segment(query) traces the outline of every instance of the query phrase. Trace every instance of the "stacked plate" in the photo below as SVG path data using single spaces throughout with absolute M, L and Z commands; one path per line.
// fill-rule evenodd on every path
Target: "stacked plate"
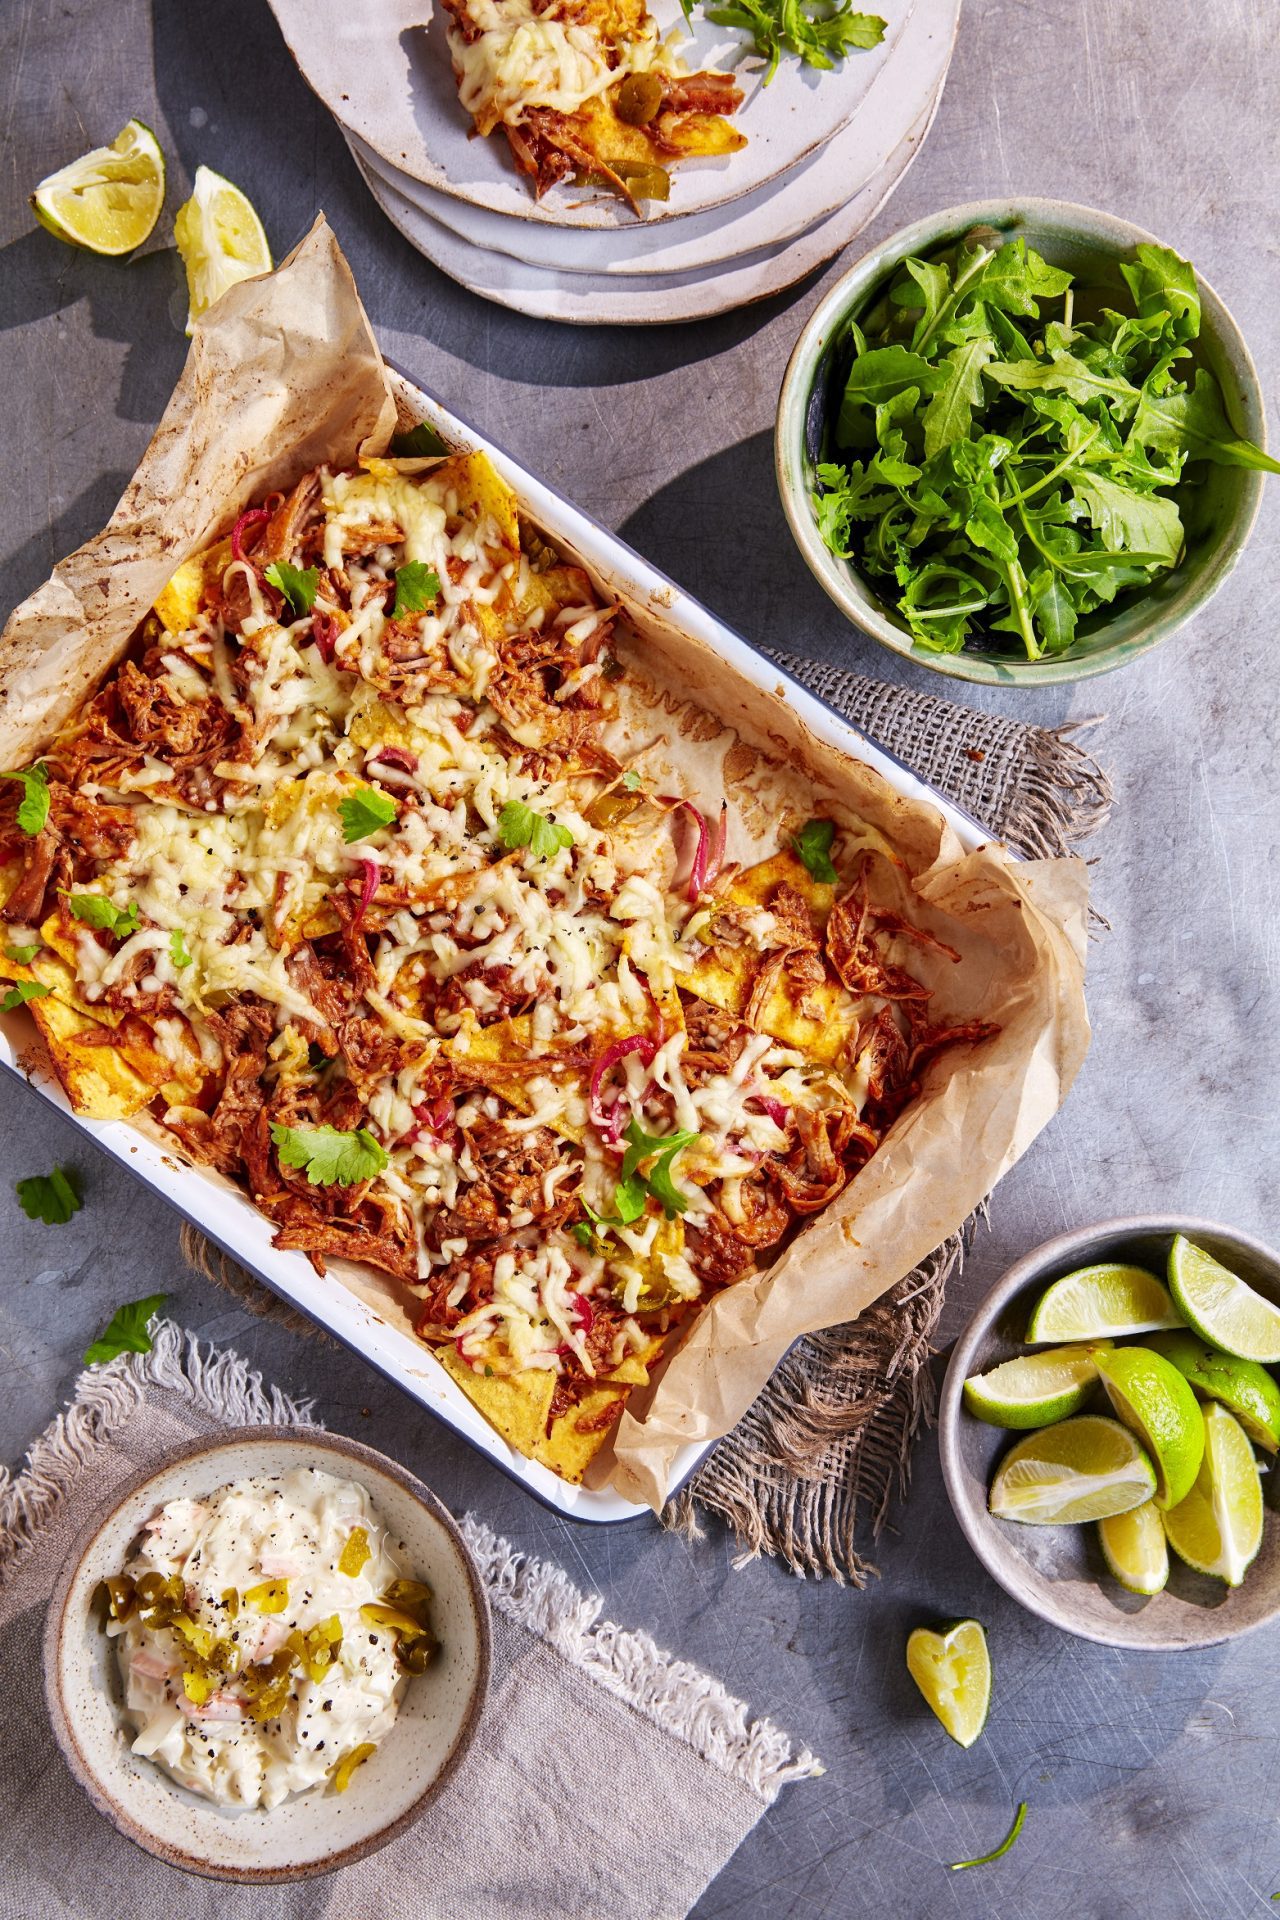
M 765 297 L 797 282 L 837 253 L 870 221 L 913 161 L 936 112 L 955 37 L 961 0 L 882 0 L 888 28 L 880 48 L 852 55 L 825 74 L 785 59 L 768 87 L 745 65 L 742 39 L 701 19 L 680 51 L 688 67 L 736 68 L 746 96 L 734 119 L 749 145 L 725 159 L 687 161 L 673 172 L 670 201 L 649 204 L 640 220 L 619 200 L 565 183 L 538 200 L 515 168 L 505 138 L 469 138 L 469 120 L 458 100 L 440 12 L 427 25 L 410 0 L 270 0 L 289 46 L 306 80 L 334 114 L 377 204 L 417 250 L 472 292 L 528 315 L 580 324 L 643 324 L 703 318 Z M 664 34 L 683 24 L 678 0 L 650 0 L 650 9 Z

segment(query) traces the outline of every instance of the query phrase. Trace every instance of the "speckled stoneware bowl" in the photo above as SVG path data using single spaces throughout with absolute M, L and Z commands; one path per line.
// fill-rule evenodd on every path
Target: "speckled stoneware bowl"
M 487 1692 L 491 1640 L 487 1599 L 465 1543 L 447 1510 L 418 1480 L 384 1456 L 344 1437 L 272 1428 L 243 1428 L 178 1450 L 163 1471 L 140 1476 L 76 1540 L 50 1602 L 44 1644 L 46 1693 L 54 1731 L 69 1766 L 95 1807 L 122 1833 L 171 1865 L 214 1878 L 253 1882 L 291 1881 L 343 1867 L 383 1846 L 417 1817 L 459 1765 L 474 1734 Z M 433 1622 L 442 1650 L 425 1674 L 409 1681 L 393 1728 L 339 1796 L 322 1785 L 269 1811 L 224 1810 L 176 1785 L 157 1765 L 131 1755 L 120 1707 L 122 1693 L 111 1643 L 98 1625 L 92 1602 L 100 1580 L 118 1571 L 143 1523 L 168 1499 L 201 1496 L 248 1475 L 274 1476 L 306 1465 L 361 1484 L 387 1527 L 406 1571 L 431 1585 Z
M 1265 1513 L 1262 1548 L 1239 1588 L 1195 1573 L 1171 1553 L 1170 1581 L 1162 1593 L 1146 1599 L 1126 1592 L 1107 1571 L 1093 1525 L 1051 1527 L 999 1521 L 987 1511 L 987 1492 L 998 1460 L 1021 1435 L 984 1423 L 966 1412 L 961 1394 L 965 1380 L 1019 1354 L 1032 1308 L 1051 1281 L 1094 1262 L 1115 1261 L 1144 1266 L 1163 1277 L 1171 1238 L 1180 1232 L 1208 1251 L 1271 1300 L 1280 1302 L 1280 1256 L 1247 1234 L 1194 1218 L 1157 1217 L 1115 1220 L 1061 1236 L 1034 1250 L 1015 1265 L 988 1295 L 952 1351 L 939 1409 L 939 1453 L 948 1494 L 965 1536 L 990 1574 L 1016 1600 L 1048 1622 L 1080 1637 L 1131 1649 L 1173 1650 L 1207 1646 L 1238 1636 L 1280 1615 L 1280 1478 L 1274 1468 L 1262 1477 Z M 1102 1395 L 1099 1411 L 1111 1412 Z
M 880 644 L 933 671 L 964 680 L 1025 687 L 1082 679 L 1125 665 L 1175 632 L 1203 606 L 1231 572 L 1248 540 L 1259 506 L 1264 475 L 1242 469 L 1211 467 L 1201 493 L 1206 511 L 1192 520 L 1184 504 L 1188 548 L 1182 561 L 1161 583 L 1081 622 L 1080 637 L 1069 656 L 1033 662 L 978 650 L 943 656 L 917 649 L 906 626 L 851 564 L 830 553 L 817 529 L 810 501 L 836 357 L 846 319 L 864 317 L 908 255 L 929 255 L 956 242 L 976 226 L 990 227 L 1009 239 L 1021 237 L 1053 264 L 1073 271 L 1079 294 L 1096 288 L 1116 305 L 1128 299 L 1118 268 L 1138 244 L 1156 237 L 1107 213 L 1049 199 L 976 201 L 938 213 L 901 230 L 861 257 L 820 302 L 796 344 L 782 384 L 775 435 L 776 474 L 784 511 L 798 546 L 815 578 L 851 621 Z M 1254 362 L 1233 318 L 1212 288 L 1201 277 L 1202 329 L 1194 353 L 1218 378 L 1235 432 L 1266 447 L 1265 408 Z

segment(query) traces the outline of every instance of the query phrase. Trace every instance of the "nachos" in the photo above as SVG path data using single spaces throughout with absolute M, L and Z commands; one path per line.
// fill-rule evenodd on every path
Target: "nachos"
M 369 1264 L 389 1278 L 419 1335 L 514 1447 L 577 1480 L 668 1342 L 710 1296 L 759 1272 L 858 1173 L 941 1052 L 982 1042 L 995 1028 L 938 1019 L 912 965 L 951 953 L 913 920 L 901 868 L 875 831 L 816 819 L 745 869 L 729 860 L 730 805 L 669 794 L 650 771 L 661 751 L 640 741 L 624 615 L 520 519 L 512 493 L 481 454 L 323 466 L 239 517 L 227 538 L 181 567 L 117 666 L 39 762 L 0 779 L 0 964 L 7 1005 L 28 1004 L 75 1110 L 101 1118 L 148 1113 L 189 1156 L 236 1182 L 273 1224 L 277 1247 Z

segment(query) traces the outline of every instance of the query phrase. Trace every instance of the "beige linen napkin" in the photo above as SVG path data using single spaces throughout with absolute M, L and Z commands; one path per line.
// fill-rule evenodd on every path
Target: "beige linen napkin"
M 494 1664 L 489 1704 L 474 1744 L 459 1773 L 413 1828 L 379 1853 L 333 1876 L 279 1887 L 244 1887 L 187 1876 L 137 1849 L 95 1813 L 67 1771 L 53 1741 L 43 1696 L 41 1639 L 48 1592 L 78 1530 L 137 1470 L 160 1466 L 172 1448 L 231 1424 L 312 1424 L 310 1409 L 265 1386 L 237 1355 L 210 1350 L 165 1321 L 148 1356 L 131 1355 L 81 1376 L 73 1403 L 33 1446 L 23 1474 L 0 1479 L 0 1920 L 410 1920 L 672 1920 L 687 1913 L 785 1783 L 822 1770 L 768 1721 L 754 1721 L 714 1678 L 662 1652 L 648 1636 L 600 1619 L 601 1600 L 580 1593 L 557 1567 L 519 1555 L 471 1515 L 462 1522 L 494 1607 Z

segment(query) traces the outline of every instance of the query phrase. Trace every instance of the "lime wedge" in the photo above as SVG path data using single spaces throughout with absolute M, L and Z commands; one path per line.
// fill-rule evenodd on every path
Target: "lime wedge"
M 109 147 L 97 148 L 40 182 L 29 201 L 39 222 L 60 239 L 103 256 L 119 256 L 132 252 L 148 238 L 162 209 L 165 191 L 165 160 L 154 135 L 141 121 L 130 120 Z
M 1162 1591 L 1169 1577 L 1168 1548 L 1160 1512 L 1152 1500 L 1125 1513 L 1106 1517 L 1098 1522 L 1100 1544 L 1109 1569 L 1118 1582 L 1129 1591 L 1144 1596 L 1154 1595 Z
M 1246 1433 L 1230 1412 L 1212 1402 L 1204 1409 L 1205 1443 L 1203 1462 L 1192 1490 L 1182 1502 L 1164 1514 L 1165 1532 L 1174 1551 L 1195 1570 L 1222 1579 L 1231 1587 L 1239 1586 L 1260 1547 L 1263 1529 L 1263 1502 L 1256 1462 Z
M 984 1729 L 988 1716 L 992 1689 L 992 1671 L 984 1628 L 974 1619 L 966 1619 L 940 1631 L 917 1627 L 907 1638 L 906 1664 L 922 1695 L 949 1735 L 962 1747 L 969 1748 Z
M 1164 1357 L 1145 1346 L 1129 1346 L 1098 1353 L 1096 1365 L 1116 1415 L 1139 1438 L 1157 1470 L 1156 1505 L 1164 1509 L 1174 1506 L 1190 1491 L 1199 1470 L 1204 1449 L 1204 1422 L 1201 1409 L 1185 1377 Z
M 1185 1376 L 1197 1396 L 1221 1402 L 1232 1412 L 1255 1444 L 1274 1456 L 1280 1449 L 1280 1388 L 1272 1375 L 1256 1362 L 1224 1354 L 1186 1329 L 1151 1334 L 1146 1344 L 1166 1358 Z
M 1183 1318 L 1202 1338 L 1230 1356 L 1271 1364 L 1280 1362 L 1280 1309 L 1200 1248 L 1178 1234 L 1173 1240 L 1168 1265 L 1170 1286 Z
M 1020 1439 L 1002 1459 L 989 1493 L 989 1510 L 998 1517 L 1030 1524 L 1080 1523 L 1127 1511 L 1152 1498 L 1156 1484 L 1154 1467 L 1131 1433 L 1115 1419 L 1084 1414 Z
M 966 1409 L 974 1416 L 990 1424 L 1009 1429 L 1030 1429 L 1047 1425 L 1079 1412 L 1098 1378 L 1093 1349 L 1079 1344 L 1018 1357 L 965 1381 L 963 1393 Z
M 1053 1283 L 1042 1296 L 1032 1314 L 1026 1337 L 1029 1344 L 1094 1340 L 1177 1326 L 1182 1322 L 1167 1289 L 1155 1275 L 1139 1267 L 1117 1264 L 1100 1264 L 1078 1270 Z
M 265 232 L 253 205 L 238 187 L 205 166 L 197 168 L 191 197 L 175 215 L 175 239 L 186 269 L 189 297 L 187 332 L 190 336 L 195 320 L 202 316 L 224 292 L 240 281 L 271 270 L 273 264 Z

